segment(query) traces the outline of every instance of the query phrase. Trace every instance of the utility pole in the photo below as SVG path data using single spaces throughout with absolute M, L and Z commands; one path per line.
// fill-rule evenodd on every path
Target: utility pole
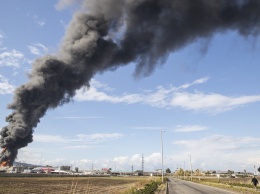
M 185 161 L 183 161 L 184 163 L 184 180 L 185 178 Z
M 144 155 L 142 153 L 142 175 L 144 175 Z
M 191 182 L 192 180 L 192 166 L 191 159 L 191 155 L 187 155 L 190 157 L 190 163 L 191 175 Z
M 162 159 L 161 157 L 162 165 L 162 184 L 164 182 L 163 173 L 163 137 L 162 133 L 166 131 L 162 130 L 161 131 L 161 155 Z

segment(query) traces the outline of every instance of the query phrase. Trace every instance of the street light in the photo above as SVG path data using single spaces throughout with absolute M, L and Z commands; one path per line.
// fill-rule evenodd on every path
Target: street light
M 184 180 L 185 178 L 185 161 L 183 161 L 184 163 Z
M 162 133 L 166 131 L 162 130 L 161 131 L 161 154 L 162 168 L 162 184 L 164 182 L 163 177 L 163 137 Z
M 191 159 L 191 155 L 187 155 L 190 157 L 190 163 L 191 175 L 191 182 L 192 180 L 192 168 Z

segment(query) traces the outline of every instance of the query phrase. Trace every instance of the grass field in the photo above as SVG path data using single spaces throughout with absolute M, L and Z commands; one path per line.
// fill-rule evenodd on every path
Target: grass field
M 62 194 L 110 194 L 117 194 L 128 193 L 127 191 L 131 190 L 131 188 L 141 188 L 150 181 L 150 177 L 82 177 L 77 177 L 0 177 L 0 194 Z

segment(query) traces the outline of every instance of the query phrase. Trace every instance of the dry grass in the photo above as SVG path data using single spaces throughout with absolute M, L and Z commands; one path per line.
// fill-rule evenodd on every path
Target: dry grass
M 110 194 L 114 194 L 127 193 L 127 191 L 134 187 L 142 187 L 150 179 L 143 177 L 0 177 L 0 193 L 11 194 L 65 194 L 104 194 L 102 193 Z
M 252 184 L 251 183 L 251 178 L 221 178 L 219 182 L 217 178 L 213 178 L 209 179 L 205 178 L 206 179 L 201 179 L 201 181 L 199 181 L 195 179 L 196 182 L 207 185 L 220 188 L 227 190 L 233 191 L 239 193 L 248 194 L 252 194 L 259 193 L 260 188 L 257 192 L 256 190 L 254 189 Z

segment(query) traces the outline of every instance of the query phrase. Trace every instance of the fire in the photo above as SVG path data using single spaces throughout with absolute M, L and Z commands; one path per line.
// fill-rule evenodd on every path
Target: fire
M 6 161 L 3 161 L 0 165 L 2 167 L 10 166 L 9 165 L 10 160 Z
M 2 161 L 0 164 L 1 167 L 5 167 L 10 166 L 10 160 L 9 159 L 6 161 Z M 6 152 L 7 148 L 6 146 L 5 148 L 3 148 L 2 152 L 1 150 L 1 155 L 2 155 Z

